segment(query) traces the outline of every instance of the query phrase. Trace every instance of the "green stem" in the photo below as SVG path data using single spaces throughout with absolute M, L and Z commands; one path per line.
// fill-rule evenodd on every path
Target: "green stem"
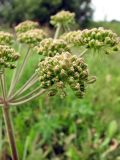
M 39 92 L 27 99 L 25 99 L 21 101 L 17 101 L 17 100 L 13 102 L 9 102 L 10 105 L 15 106 L 23 104 L 28 102 L 38 97 L 44 93 L 45 93 L 46 90 L 43 90 Z
M 27 52 L 24 58 L 23 62 L 20 67 L 17 71 L 16 79 L 15 80 L 11 90 L 9 93 L 8 97 L 10 97 L 13 93 L 16 85 L 20 79 L 22 75 L 26 64 L 28 60 L 30 48 L 28 48 Z
M 17 101 L 21 101 L 31 97 L 32 95 L 38 93 L 38 90 L 40 92 L 41 87 L 39 85 L 37 88 L 33 90 L 29 93 L 24 96 L 20 97 L 21 98 L 15 99 L 16 102 Z M 12 102 L 14 102 L 14 101 L 13 99 Z
M 54 39 L 57 39 L 59 36 L 61 28 L 61 24 L 58 24 L 54 37 Z
M 69 26 L 67 25 L 65 26 L 63 26 L 65 32 L 69 32 L 70 30 Z
M 3 100 L 5 101 L 6 97 L 5 88 L 4 77 L 3 73 L 4 74 L 3 72 L 1 75 L 0 73 L 0 78 L 1 88 L 3 96 Z
M 16 67 L 13 72 L 12 78 L 9 91 L 8 93 L 8 97 L 11 93 L 13 88 L 14 88 L 14 84 L 17 78 L 18 70 L 19 69 L 18 66 L 19 61 L 16 62 Z M 21 49 L 22 45 L 20 44 L 19 46 L 18 53 L 21 53 Z
M 2 78 L 4 90 L 5 97 L 6 99 L 7 93 L 7 88 L 6 83 L 5 70 L 4 71 L 2 75 Z
M 83 56 L 88 50 L 89 49 L 85 49 L 80 55 L 80 57 L 84 57 Z
M 13 99 L 15 96 L 18 96 L 22 94 L 23 93 L 32 86 L 38 81 L 38 77 L 35 77 L 31 79 L 32 80 L 28 82 L 30 83 L 26 83 L 28 84 L 22 86 L 16 93 L 11 96 L 9 100 Z
M 34 73 L 23 86 L 14 94 L 16 94 L 20 93 L 30 82 L 31 84 L 31 82 L 37 75 L 38 74 Z
M 22 65 L 20 67 L 17 80 L 16 79 L 16 84 L 18 82 L 22 75 L 26 64 L 28 61 L 28 60 L 30 53 L 29 54 L 30 48 L 28 48 L 27 52 L 24 58 Z
M 34 79 L 33 80 L 30 84 L 29 82 L 29 85 L 28 85 L 21 91 L 19 95 L 23 93 L 28 89 L 34 85 L 38 80 L 38 77 L 37 77 Z
M 25 143 L 23 156 L 22 160 L 26 160 L 27 154 L 27 150 L 29 145 L 30 137 L 28 136 Z

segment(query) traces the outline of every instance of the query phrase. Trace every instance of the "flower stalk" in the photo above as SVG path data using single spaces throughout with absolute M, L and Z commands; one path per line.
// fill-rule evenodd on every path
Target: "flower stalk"
M 20 67 L 20 69 L 19 67 L 15 75 L 13 75 L 14 77 L 12 87 L 10 89 L 8 96 L 9 98 L 14 92 L 14 88 L 15 90 L 16 85 L 19 81 L 23 73 L 25 66 L 26 65 L 28 61 L 30 48 L 29 47 L 24 58 L 23 62 Z
M 61 24 L 58 24 L 56 30 L 54 37 L 54 39 L 57 39 L 59 36 L 61 28 Z
M 9 104 L 7 102 L 5 92 L 5 86 L 3 76 L 3 74 L 0 75 L 1 88 L 3 96 L 2 101 L 3 106 L 2 104 L 3 115 L 4 119 L 7 132 L 8 136 L 11 149 L 12 155 L 13 160 L 19 160 L 17 151 L 16 146 L 15 140 L 13 127 L 12 124 L 12 120 L 10 115 Z
M 16 93 L 12 95 L 9 99 L 10 100 L 14 99 L 16 96 L 19 96 L 27 90 L 32 86 L 38 81 L 38 76 L 37 78 L 36 74 L 37 73 L 33 74 L 27 82 L 16 92 L 14 92 Z
M 21 101 L 22 100 L 18 101 L 20 100 L 17 101 L 17 98 L 15 101 L 9 102 L 10 105 L 15 106 L 21 105 L 30 101 L 38 97 L 44 93 L 45 93 L 46 90 L 44 88 L 42 91 L 38 92 L 34 95 L 26 99 L 26 96 L 25 99 Z

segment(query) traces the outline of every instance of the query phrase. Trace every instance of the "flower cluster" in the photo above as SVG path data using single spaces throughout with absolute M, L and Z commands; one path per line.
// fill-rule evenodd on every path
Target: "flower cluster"
M 12 43 L 13 39 L 13 35 L 7 32 L 1 31 L 0 32 L 0 45 L 8 44 L 8 45 Z
M 39 24 L 37 22 L 29 21 L 31 20 L 27 20 L 19 24 L 15 27 L 16 32 L 19 33 L 25 32 L 29 30 L 34 29 L 39 27 Z
M 82 58 L 78 58 L 77 56 L 73 55 L 72 55 L 68 52 L 63 52 L 63 53 L 59 55 L 59 54 L 53 57 L 46 57 L 45 60 L 39 62 L 38 68 L 37 71 L 39 76 L 39 80 L 41 84 L 41 87 L 44 88 L 49 89 L 50 87 L 52 88 L 51 91 L 59 91 L 59 90 L 65 93 L 65 89 L 66 85 L 68 85 L 70 86 L 72 90 L 74 90 L 77 97 L 82 98 L 84 94 L 86 83 L 87 85 L 88 77 L 88 71 L 87 66 L 84 62 Z M 54 95 L 55 92 L 50 92 L 50 94 Z
M 68 42 L 68 43 L 77 46 L 75 45 L 79 46 L 83 46 L 87 48 L 94 49 L 99 49 L 103 47 L 110 48 L 110 49 L 115 51 L 117 50 L 117 46 L 119 42 L 119 39 L 117 35 L 110 30 L 107 30 L 101 27 L 97 28 L 95 28 L 88 30 L 90 29 L 86 29 L 82 31 L 75 31 L 66 33 L 61 36 L 61 38 Z
M 39 45 L 35 47 L 35 51 L 36 50 L 38 54 L 45 56 L 53 57 L 54 56 L 58 53 L 60 54 L 65 51 L 69 51 L 69 48 L 67 44 L 64 40 L 60 39 L 57 39 L 47 38 L 43 40 L 39 43 Z
M 89 30 L 87 29 L 82 31 L 81 40 L 81 44 L 84 45 L 89 48 L 93 48 L 98 49 L 105 46 L 106 47 L 112 47 L 116 46 L 119 42 L 118 36 L 110 30 L 107 30 L 101 27 L 97 28 L 99 29 L 95 28 Z
M 0 45 L 0 70 L 5 67 L 6 68 L 10 68 L 11 69 L 15 68 L 15 65 L 12 63 L 15 61 L 19 58 L 19 54 L 15 52 L 16 51 L 12 48 L 6 45 Z
M 59 24 L 66 26 L 73 24 L 75 21 L 75 14 L 68 11 L 61 11 L 56 14 L 57 15 L 51 16 L 51 24 L 55 26 L 57 26 Z
M 39 44 L 39 42 L 41 42 L 46 36 L 46 35 L 43 30 L 39 29 L 33 29 L 19 34 L 18 35 L 17 37 L 19 42 L 28 44 L 29 45 L 35 46 Z
M 78 31 L 72 31 L 65 33 L 59 37 L 64 40 L 71 46 L 73 46 L 80 45 L 81 35 L 82 31 L 80 30 L 76 30 Z

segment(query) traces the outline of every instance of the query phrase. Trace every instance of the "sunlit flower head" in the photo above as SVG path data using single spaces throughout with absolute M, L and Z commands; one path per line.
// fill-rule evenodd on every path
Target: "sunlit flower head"
M 40 84 L 42 88 L 46 88 L 48 89 L 52 88 L 52 92 L 53 90 L 57 92 L 57 91 L 61 91 L 61 93 L 65 93 L 65 89 L 67 85 L 69 85 L 71 89 L 75 92 L 76 96 L 80 97 L 81 99 L 83 96 L 85 91 L 85 87 L 87 83 L 88 79 L 88 71 L 87 66 L 82 58 L 78 58 L 77 56 L 73 55 L 72 55 L 68 52 L 63 52 L 63 53 L 59 55 L 59 54 L 53 57 L 46 57 L 43 61 L 39 62 L 37 72 L 39 76 L 39 78 Z
M 43 30 L 39 29 L 34 29 L 27 31 L 23 33 L 18 34 L 17 38 L 19 42 L 29 44 L 27 45 L 35 46 L 39 44 L 46 36 L 45 32 Z
M 57 26 L 59 24 L 66 26 L 68 26 L 74 23 L 75 21 L 75 14 L 68 11 L 63 11 L 65 10 L 59 12 L 55 15 L 51 16 L 51 21 L 50 21 L 52 25 Z
M 101 27 L 98 28 L 88 29 L 87 29 L 80 31 L 73 31 L 63 34 L 60 38 L 65 40 L 69 44 L 73 46 L 85 47 L 85 48 L 97 50 L 104 49 L 101 51 L 105 52 L 103 51 L 107 52 L 108 50 L 112 52 L 113 51 L 117 51 L 118 49 L 119 39 L 117 35 L 110 30 L 105 29 Z
M 22 22 L 15 27 L 16 32 L 19 33 L 25 32 L 29 30 L 34 29 L 39 27 L 39 24 L 36 22 L 28 20 L 27 20 L 23 22 Z
M 15 66 L 14 61 L 18 60 L 19 56 L 19 53 L 15 53 L 17 52 L 12 48 L 6 45 L 0 45 L 0 70 L 3 68 L 8 68 L 12 69 L 16 67 Z
M 0 45 L 9 44 L 11 44 L 12 43 L 14 38 L 12 34 L 8 33 L 9 32 L 0 31 Z
M 39 45 L 35 47 L 35 51 L 36 50 L 38 54 L 45 56 L 53 57 L 54 56 L 58 53 L 59 54 L 60 54 L 65 51 L 69 51 L 69 48 L 67 44 L 64 40 L 60 39 L 57 39 L 47 38 L 43 40 L 39 43 Z

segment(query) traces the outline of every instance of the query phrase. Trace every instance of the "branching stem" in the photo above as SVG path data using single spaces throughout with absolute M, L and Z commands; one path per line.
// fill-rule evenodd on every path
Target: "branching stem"
M 45 93 L 46 90 L 43 90 L 39 92 L 29 98 L 26 99 L 21 101 L 17 101 L 17 100 L 13 102 L 9 102 L 9 104 L 13 106 L 17 106 L 28 102 L 38 97 L 44 93 Z
M 8 93 L 8 97 L 10 95 L 14 87 L 14 84 L 16 80 L 18 72 L 18 68 L 19 70 L 18 65 L 19 61 L 17 61 L 16 64 L 16 68 L 14 69 L 11 82 L 9 92 Z M 21 53 L 21 49 L 22 45 L 20 43 L 19 46 L 18 53 Z
M 29 54 L 30 49 L 29 47 L 24 58 L 23 62 L 20 67 L 17 71 L 16 76 L 15 74 L 16 77 L 13 82 L 11 89 L 8 95 L 9 98 L 13 93 L 17 83 L 18 83 L 23 73 L 24 69 L 29 57 L 30 53 Z M 11 81 L 11 83 L 12 83 L 12 82 Z
M 38 76 L 37 78 L 36 74 L 33 74 L 33 76 L 31 76 L 31 78 L 19 89 L 16 93 L 11 96 L 9 100 L 10 100 L 16 97 L 17 96 L 21 95 L 23 93 L 28 89 L 34 85 L 38 80 Z
M 24 100 L 31 97 L 32 95 L 37 93 L 40 92 L 41 87 L 39 85 L 37 88 L 33 90 L 29 93 L 17 99 L 15 99 L 15 101 L 19 101 Z M 11 101 L 14 102 L 14 99 Z

